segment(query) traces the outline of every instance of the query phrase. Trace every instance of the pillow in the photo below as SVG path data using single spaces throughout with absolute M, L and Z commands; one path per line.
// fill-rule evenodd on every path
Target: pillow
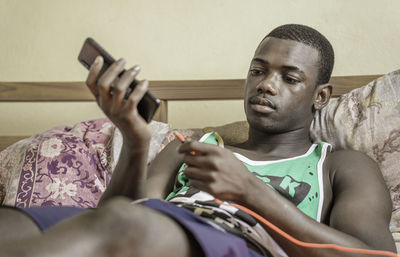
M 214 131 L 216 131 L 223 139 L 225 144 L 229 145 L 233 145 L 245 142 L 248 138 L 248 134 L 249 124 L 245 121 L 238 121 L 221 126 L 217 127 L 205 127 L 203 130 L 204 133 L 208 133 Z
M 175 133 L 177 132 L 181 134 L 184 138 L 189 138 L 193 140 L 199 140 L 204 133 L 202 129 L 196 128 L 191 128 L 187 129 L 175 129 L 168 131 L 168 132 L 165 137 L 160 146 L 159 151 L 160 152 L 165 146 L 176 138 Z
M 105 189 L 117 161 L 122 144 L 122 135 L 107 118 L 95 120 L 82 122 L 72 126 L 60 126 L 15 143 L 0 153 L 0 203 L 19 207 L 64 205 L 82 207 L 95 207 Z M 151 122 L 153 133 L 150 145 L 149 161 L 154 157 L 170 125 L 158 122 Z

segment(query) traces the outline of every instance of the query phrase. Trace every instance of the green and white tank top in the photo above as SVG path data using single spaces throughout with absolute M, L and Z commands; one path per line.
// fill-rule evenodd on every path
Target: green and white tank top
M 294 204 L 297 208 L 310 217 L 320 222 L 321 218 L 322 208 L 324 200 L 323 165 L 327 152 L 331 150 L 331 145 L 327 143 L 322 142 L 312 145 L 306 153 L 302 155 L 290 158 L 270 161 L 257 161 L 251 160 L 240 154 L 234 153 L 235 156 L 246 166 L 249 171 L 253 173 L 260 179 Z M 177 175 L 173 191 L 167 196 L 166 200 L 172 202 L 183 204 L 187 207 L 189 205 L 197 205 L 202 206 L 209 205 L 214 207 L 217 206 L 211 195 L 191 187 L 187 184 L 190 180 L 182 171 L 188 166 L 183 163 Z M 198 141 L 223 146 L 222 139 L 214 132 L 205 135 Z M 228 212 L 234 214 L 238 211 L 225 206 Z M 224 206 L 217 207 L 224 209 Z

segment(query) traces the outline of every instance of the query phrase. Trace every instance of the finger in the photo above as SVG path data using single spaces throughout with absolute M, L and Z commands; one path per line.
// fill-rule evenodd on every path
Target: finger
M 99 79 L 97 83 L 99 92 L 99 95 L 103 101 L 109 101 L 111 97 L 110 92 L 110 88 L 113 82 L 117 79 L 119 74 L 123 71 L 125 63 L 125 60 L 121 58 L 110 66 Z
M 124 72 L 120 79 L 119 79 L 117 83 L 114 84 L 113 95 L 113 106 L 116 107 L 121 104 L 124 99 L 130 85 L 135 79 L 140 70 L 140 66 L 135 66 L 130 69 Z
M 210 191 L 209 188 L 209 183 L 199 180 L 193 179 L 190 182 L 190 186 L 192 186 L 202 191 L 208 192 Z
M 96 83 L 98 79 L 99 74 L 103 66 L 104 61 L 102 57 L 103 56 L 97 56 L 94 61 L 89 70 L 89 72 L 88 76 L 86 80 L 86 84 L 92 93 L 95 97 L 97 100 L 98 95 L 99 95 Z
M 178 149 L 178 152 L 181 153 L 189 154 L 194 151 L 196 154 L 197 155 L 202 155 L 213 154 L 217 153 L 220 149 L 218 146 L 200 142 L 196 141 L 192 141 L 190 142 L 186 142 L 181 145 Z
M 204 181 L 209 181 L 210 179 L 209 173 L 200 168 L 188 166 L 183 172 L 185 175 L 191 179 L 199 180 Z
M 132 111 L 133 112 L 136 108 L 137 110 L 137 106 L 142 98 L 143 98 L 144 94 L 147 92 L 149 83 L 147 80 L 143 80 L 138 83 L 131 94 L 129 96 L 127 100 L 128 107 L 128 111 Z
M 209 155 L 203 155 L 195 153 L 197 154 L 195 155 L 189 154 L 185 155 L 183 162 L 190 166 L 204 169 L 205 171 L 206 172 L 213 169 L 215 165 L 213 165 L 214 157 Z

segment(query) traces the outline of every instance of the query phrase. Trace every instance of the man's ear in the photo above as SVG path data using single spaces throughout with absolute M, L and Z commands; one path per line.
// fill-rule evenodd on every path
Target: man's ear
M 326 84 L 324 84 L 318 85 L 315 91 L 313 99 L 313 104 L 314 110 L 319 110 L 326 106 L 328 103 L 332 93 L 332 85 L 328 83 Z

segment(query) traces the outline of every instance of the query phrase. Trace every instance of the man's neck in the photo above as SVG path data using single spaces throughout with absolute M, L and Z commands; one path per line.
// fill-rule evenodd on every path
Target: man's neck
M 257 130 L 250 128 L 248 141 L 240 146 L 246 149 L 252 151 L 266 154 L 274 156 L 288 157 L 300 155 L 305 153 L 310 147 L 312 143 L 309 137 L 309 130 L 303 128 L 281 133 L 269 133 Z

